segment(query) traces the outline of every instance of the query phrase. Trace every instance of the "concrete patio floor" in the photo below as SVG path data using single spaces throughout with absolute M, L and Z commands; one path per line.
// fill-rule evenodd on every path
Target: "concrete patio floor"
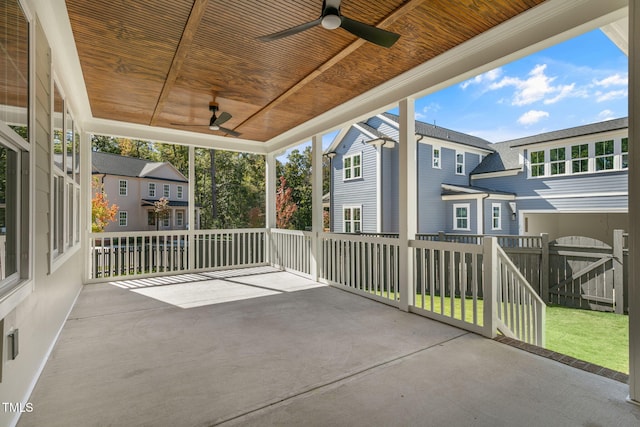
M 625 402 L 628 390 L 626 385 L 421 317 L 274 269 L 259 268 L 180 277 L 181 284 L 174 278 L 87 285 L 81 293 L 31 397 L 34 412 L 23 414 L 17 426 L 173 426 L 253 425 L 268 426 L 639 426 L 640 407 Z

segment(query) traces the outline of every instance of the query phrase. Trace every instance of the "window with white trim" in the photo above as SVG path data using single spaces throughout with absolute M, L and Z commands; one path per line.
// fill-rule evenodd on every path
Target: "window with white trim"
M 614 167 L 614 140 L 608 140 L 606 141 L 600 141 L 595 143 L 595 171 L 612 170 Z
M 465 158 L 464 153 L 460 152 L 456 152 L 456 174 L 460 175 L 464 175 L 465 162 Z
M 627 169 L 628 167 L 628 138 L 622 138 L 621 143 L 621 168 L 623 169 Z
M 360 178 L 362 175 L 361 157 L 361 153 L 357 153 L 343 158 L 344 180 Z
M 170 185 L 168 184 L 164 184 L 163 187 L 163 197 L 168 198 L 170 197 Z
M 502 228 L 501 224 L 502 214 L 502 205 L 499 203 L 492 203 L 492 230 L 501 230 Z
M 126 227 L 128 224 L 128 212 L 126 211 L 119 211 L 118 214 L 118 225 L 122 227 Z
M 470 230 L 470 220 L 469 216 L 470 208 L 470 204 L 453 204 L 453 226 L 454 230 Z
M 148 196 L 151 197 L 155 197 L 156 195 L 156 185 L 157 184 L 149 182 L 151 183 L 148 183 Z
M 170 227 L 171 219 L 171 212 L 169 211 L 165 211 L 163 214 L 162 219 L 162 223 L 163 227 L 167 228 Z
M 175 222 L 176 226 L 181 227 L 184 225 L 184 211 L 179 211 L 181 210 L 177 211 L 176 212 Z
M 343 212 L 343 221 L 344 225 L 343 229 L 345 233 L 359 233 L 361 230 L 361 207 L 344 207 Z
M 571 153 L 572 173 L 579 173 L 588 172 L 588 167 L 589 155 L 588 144 L 579 144 L 571 147 Z
M 566 160 L 565 147 L 556 148 L 550 149 L 550 175 L 561 175 L 566 173 Z
M 532 151 L 530 154 L 530 160 L 531 176 L 533 177 L 544 176 L 545 172 L 545 153 L 542 149 L 541 151 Z
M 177 198 L 179 199 L 183 199 L 183 192 L 184 190 L 182 185 L 178 185 L 177 188 Z
M 441 152 L 440 148 L 434 147 L 433 146 L 432 163 L 432 167 L 440 169 L 441 168 L 440 164 L 441 156 Z
M 126 180 L 119 180 L 119 195 L 122 196 L 127 196 L 128 192 L 128 181 Z

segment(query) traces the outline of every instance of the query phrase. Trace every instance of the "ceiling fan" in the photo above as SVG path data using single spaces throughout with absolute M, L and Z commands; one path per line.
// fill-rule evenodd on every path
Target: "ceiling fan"
M 323 0 L 322 12 L 320 18 L 288 29 L 257 38 L 262 41 L 270 41 L 275 40 L 296 34 L 311 28 L 319 24 L 325 29 L 332 30 L 340 27 L 356 36 L 383 47 L 391 47 L 398 39 L 401 35 L 384 30 L 371 25 L 360 22 L 344 16 L 340 12 L 340 8 L 341 0 Z
M 217 112 L 219 111 L 219 107 L 217 103 L 211 102 L 209 105 L 209 110 L 213 112 L 208 125 L 181 124 L 177 123 L 172 123 L 172 125 L 181 126 L 197 127 L 198 126 L 207 126 L 209 130 L 222 132 L 232 136 L 237 137 L 241 135 L 240 133 L 230 129 L 220 126 L 232 118 L 232 115 L 226 112 L 222 112 L 218 117 Z

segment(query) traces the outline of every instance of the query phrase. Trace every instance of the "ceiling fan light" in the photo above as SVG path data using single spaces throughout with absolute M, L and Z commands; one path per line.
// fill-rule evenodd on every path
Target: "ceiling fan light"
M 215 125 L 210 125 L 209 128 L 210 130 L 215 131 L 219 130 L 219 126 Z
M 321 23 L 322 27 L 326 29 L 331 30 L 335 29 L 341 26 L 342 21 L 340 16 L 333 14 L 326 14 L 322 19 Z

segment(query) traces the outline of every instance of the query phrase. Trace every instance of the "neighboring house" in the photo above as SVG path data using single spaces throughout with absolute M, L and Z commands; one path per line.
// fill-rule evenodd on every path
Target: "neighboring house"
M 107 196 L 109 203 L 117 205 L 119 209 L 115 220 L 106 227 L 105 231 L 174 230 L 186 230 L 188 226 L 188 196 L 189 184 L 184 175 L 168 162 L 152 162 L 136 158 L 100 152 L 92 152 L 92 174 L 99 179 Z M 161 217 L 157 217 L 153 203 L 164 197 L 169 201 L 167 210 Z M 196 210 L 196 229 L 198 222 L 198 210 Z
M 417 121 L 415 130 L 418 143 L 418 212 L 417 225 L 419 234 L 438 232 L 480 234 L 536 234 L 547 232 L 553 237 L 570 234 L 582 234 L 608 241 L 614 228 L 627 228 L 627 119 L 618 119 L 494 144 L 477 137 Z M 332 232 L 394 233 L 398 231 L 398 117 L 387 112 L 346 128 L 326 151 L 332 160 L 331 202 Z

